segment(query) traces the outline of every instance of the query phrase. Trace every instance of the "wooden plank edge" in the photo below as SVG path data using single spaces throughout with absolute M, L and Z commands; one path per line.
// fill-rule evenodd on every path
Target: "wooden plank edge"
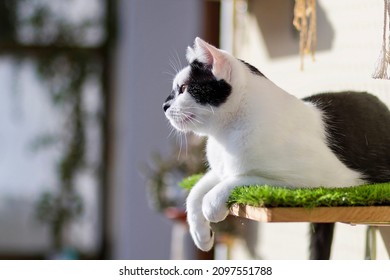
M 386 225 L 390 224 L 390 206 L 370 206 L 348 207 L 327 207 L 305 208 L 288 208 L 278 207 L 274 208 L 256 207 L 245 205 L 240 205 L 236 204 L 231 207 L 230 212 L 231 215 L 245 218 L 261 222 L 312 222 L 327 223 L 338 222 L 354 224 L 365 224 Z

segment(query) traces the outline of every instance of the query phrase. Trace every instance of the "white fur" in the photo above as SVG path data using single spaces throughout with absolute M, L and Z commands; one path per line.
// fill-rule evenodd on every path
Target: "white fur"
M 203 106 L 196 103 L 190 95 L 185 93 L 177 96 L 166 113 L 173 126 L 182 131 L 188 131 L 207 136 L 207 157 L 210 168 L 208 172 L 192 189 L 187 200 L 188 221 L 195 244 L 202 250 L 210 250 L 213 245 L 213 235 L 210 228 L 210 222 L 221 222 L 228 214 L 226 202 L 232 190 L 237 186 L 256 184 L 267 184 L 277 186 L 304 187 L 343 187 L 357 185 L 364 183 L 360 178 L 360 174 L 348 168 L 335 156 L 327 145 L 324 125 L 320 111 L 312 104 L 307 104 L 284 91 L 264 77 L 252 74 L 244 64 L 225 52 L 214 49 L 210 52 L 211 46 L 197 38 L 193 49 L 189 48 L 187 52 L 187 58 L 190 63 L 195 59 L 203 62 L 216 63 L 210 57 L 218 56 L 219 62 L 223 62 L 223 68 L 229 68 L 229 83 L 232 87 L 232 93 L 226 102 L 219 107 Z M 189 72 L 188 67 L 178 73 L 174 81 L 174 88 L 184 83 Z

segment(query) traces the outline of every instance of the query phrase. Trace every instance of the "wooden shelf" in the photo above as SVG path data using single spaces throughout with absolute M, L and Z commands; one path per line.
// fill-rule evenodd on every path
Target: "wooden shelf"
M 390 225 L 390 206 L 386 206 L 346 207 L 328 207 L 306 208 L 281 208 L 283 207 L 271 208 L 255 207 L 244 205 L 233 205 L 230 210 L 230 215 L 237 216 L 261 222 L 314 222 L 323 223 L 340 222 L 354 224 L 367 224 Z

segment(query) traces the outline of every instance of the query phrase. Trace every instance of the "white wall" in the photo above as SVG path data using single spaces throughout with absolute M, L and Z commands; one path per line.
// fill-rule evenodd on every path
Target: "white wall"
M 390 105 L 389 85 L 387 81 L 372 80 L 371 75 L 381 47 L 383 24 L 383 1 L 347 0 L 342 1 L 334 0 L 317 0 L 318 14 L 317 30 L 318 42 L 317 52 L 315 56 L 316 61 L 312 62 L 310 56 L 305 57 L 305 68 L 303 72 L 299 70 L 300 60 L 298 46 L 299 42 L 298 36 L 293 33 L 292 20 L 293 2 L 284 0 L 277 0 L 270 2 L 253 4 L 257 1 L 250 1 L 249 10 L 256 9 L 256 13 L 272 15 L 267 23 L 257 19 L 252 15 L 239 14 L 239 24 L 235 37 L 237 41 L 236 55 L 245 59 L 256 66 L 279 85 L 291 93 L 301 97 L 320 91 L 352 89 L 359 90 L 368 90 L 377 94 Z
M 312 62 L 308 55 L 305 60 L 305 70 L 300 72 L 299 42 L 297 34 L 294 34 L 292 23 L 294 1 L 281 0 L 265 1 L 248 0 L 246 6 L 246 1 L 237 1 L 240 7 L 236 11 L 234 35 L 234 45 L 235 55 L 251 63 L 282 88 L 299 97 L 303 97 L 318 92 L 344 90 L 348 89 L 368 91 L 376 94 L 390 106 L 390 81 L 374 80 L 370 78 L 381 47 L 383 24 L 383 1 L 349 0 L 318 0 L 317 27 L 318 44 L 316 61 Z M 307 224 L 262 224 L 260 232 L 259 255 L 267 259 L 306 259 L 308 255 L 308 238 L 309 228 Z M 364 255 L 364 248 L 365 226 L 352 227 L 348 225 L 338 224 L 336 229 L 332 259 L 362 259 Z M 388 258 L 381 240 L 378 239 L 379 245 L 378 258 Z
M 163 72 L 173 72 L 169 65 L 169 60 L 174 58 L 177 52 L 183 62 L 185 49 L 199 33 L 201 25 L 201 1 L 195 0 L 119 0 L 118 10 L 119 16 L 119 34 L 116 59 L 116 73 L 113 83 L 117 85 L 114 108 L 115 130 L 113 147 L 114 151 L 114 160 L 111 189 L 112 198 L 111 203 L 111 240 L 113 248 L 112 259 L 168 259 L 170 254 L 171 223 L 160 214 L 153 212 L 147 203 L 146 194 L 145 180 L 140 173 L 140 167 L 150 159 L 152 152 L 161 151 L 167 152 L 171 146 L 168 137 L 170 130 L 163 114 L 162 103 L 170 93 L 172 77 Z

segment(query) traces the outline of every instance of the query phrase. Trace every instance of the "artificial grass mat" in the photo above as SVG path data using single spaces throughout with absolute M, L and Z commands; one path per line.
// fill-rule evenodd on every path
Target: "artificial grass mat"
M 229 207 L 235 204 L 241 204 L 259 207 L 303 207 L 307 208 L 322 207 L 355 206 L 390 206 L 390 183 L 384 183 L 372 184 L 343 188 L 326 188 L 322 187 L 316 188 L 297 188 L 277 187 L 265 185 L 237 186 L 232 192 L 227 203 Z M 186 189 L 190 190 L 203 175 L 197 174 L 184 179 L 180 185 Z

